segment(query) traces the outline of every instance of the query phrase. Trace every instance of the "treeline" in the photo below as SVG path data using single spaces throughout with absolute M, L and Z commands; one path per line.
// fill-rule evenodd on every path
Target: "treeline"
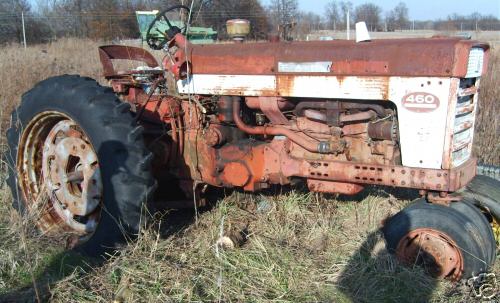
M 391 10 L 384 13 L 381 7 L 373 3 L 367 3 L 354 7 L 352 3 L 348 1 L 331 1 L 326 5 L 323 27 L 320 29 L 340 30 L 344 30 L 347 24 L 346 17 L 347 11 L 350 11 L 351 21 L 351 29 L 355 22 L 365 21 L 370 31 L 392 31 L 411 30 L 415 29 L 422 30 L 446 30 L 450 31 L 463 30 L 471 31 L 472 30 L 484 31 L 495 30 L 500 30 L 500 20 L 493 15 L 482 15 L 478 13 L 474 13 L 466 16 L 454 14 L 443 20 L 434 20 L 420 21 L 410 20 L 408 8 L 404 2 L 400 2 Z
M 26 29 L 26 37 L 29 43 L 45 42 L 65 36 L 97 38 L 126 37 L 135 36 L 137 32 L 137 26 L 132 14 L 135 9 L 142 7 L 141 1 L 89 0 L 53 0 L 37 1 L 37 6 L 33 7 L 30 0 L 1 0 L 0 5 L 0 43 L 16 41 L 22 41 L 22 15 L 24 15 L 24 21 Z
M 349 25 L 352 30 L 356 22 L 364 21 L 369 31 L 397 31 L 414 30 L 479 31 L 500 30 L 500 20 L 496 17 L 492 15 L 483 15 L 476 13 L 465 16 L 454 14 L 443 20 L 414 21 L 409 19 L 409 10 L 406 4 L 403 2 L 398 3 L 395 7 L 388 11 L 384 12 L 382 8 L 376 4 L 370 2 L 355 6 L 349 1 L 329 1 L 324 8 L 324 14 L 320 15 L 309 12 L 302 12 L 298 9 L 297 0 L 273 0 L 271 5 L 267 11 L 270 16 L 271 28 L 275 29 L 280 24 L 287 24 L 292 23 L 293 30 L 281 31 L 281 35 L 286 37 L 288 33 L 296 38 L 303 39 L 310 33 L 319 30 L 346 30 L 347 26 L 347 16 L 349 15 Z
M 252 24 L 250 39 L 264 39 L 271 33 L 280 35 L 286 39 L 301 39 L 314 30 L 345 30 L 347 25 L 347 12 L 349 12 L 351 29 L 357 21 L 365 21 L 370 31 L 396 31 L 416 29 L 437 30 L 462 30 L 466 31 L 477 30 L 500 30 L 500 21 L 493 15 L 486 16 L 475 13 L 467 16 L 451 15 L 445 20 L 419 21 L 410 21 L 408 7 L 402 2 L 387 12 L 373 2 L 355 6 L 350 1 L 330 1 L 324 9 L 324 15 L 299 11 L 298 0 L 272 0 L 268 7 L 263 6 L 259 0 L 194 0 L 192 14 L 194 25 L 214 27 L 219 33 L 219 38 L 225 39 L 225 21 L 234 18 L 242 18 L 250 20 Z M 139 37 L 139 32 L 134 11 L 143 10 L 163 9 L 176 4 L 192 5 L 190 0 L 39 0 L 35 1 L 25 0 L 0 0 L 0 43 L 15 42 L 22 41 L 22 15 L 24 15 L 26 36 L 28 43 L 47 42 L 61 37 L 70 36 L 107 40 Z
M 177 4 L 183 4 L 190 7 L 192 1 L 184 0 L 38 0 L 36 6 L 30 4 L 30 0 L 0 0 L 0 43 L 22 41 L 22 13 L 24 17 L 28 43 L 46 42 L 62 37 L 68 36 L 107 40 L 127 38 L 139 38 L 139 32 L 135 12 L 139 10 L 161 10 Z M 265 9 L 258 0 L 247 0 L 243 1 L 229 0 L 199 0 L 194 2 L 192 13 L 193 25 L 213 27 L 220 33 L 224 33 L 225 23 L 230 18 L 242 18 L 249 19 L 252 23 L 251 39 L 264 39 L 271 28 Z

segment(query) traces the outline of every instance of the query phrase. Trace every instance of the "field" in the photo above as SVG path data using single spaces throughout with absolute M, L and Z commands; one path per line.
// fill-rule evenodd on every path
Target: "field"
M 65 302 L 184 302 L 190 301 L 249 302 L 463 302 L 470 300 L 470 290 L 466 285 L 438 282 L 428 277 L 418 268 L 401 267 L 387 252 L 378 229 L 385 218 L 401 209 L 414 196 L 413 192 L 401 193 L 379 188 L 371 188 L 361 196 L 351 198 L 316 195 L 295 191 L 249 195 L 235 192 L 229 195 L 212 208 L 201 210 L 198 218 L 189 210 L 167 213 L 157 219 L 158 223 L 155 227 L 144 230 L 137 241 L 127 246 L 120 255 L 113 256 L 104 264 L 59 249 L 51 243 L 35 235 L 33 229 L 10 208 L 10 195 L 2 182 L 0 194 L 0 302 L 33 302 L 34 297 L 42 301 Z M 100 43 L 88 40 L 65 39 L 52 44 L 30 47 L 25 51 L 16 44 L 1 49 L 0 70 L 1 134 L 9 124 L 8 116 L 22 94 L 37 82 L 50 76 L 67 73 L 77 73 L 103 81 L 96 48 Z M 476 154 L 482 162 L 500 165 L 500 134 L 498 97 L 500 93 L 500 81 L 496 72 L 500 69 L 500 44 L 493 43 L 489 76 L 482 81 L 481 103 L 476 131 Z M 221 235 L 236 236 L 245 234 L 245 239 L 233 249 L 221 249 L 215 244 Z M 500 276 L 500 265 L 498 261 L 494 272 Z

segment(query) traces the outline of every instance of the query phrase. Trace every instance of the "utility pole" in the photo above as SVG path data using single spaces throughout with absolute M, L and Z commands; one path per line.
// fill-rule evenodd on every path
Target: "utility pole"
M 346 21 L 347 25 L 346 23 L 347 35 L 347 40 L 350 40 L 350 12 L 348 8 L 347 12 Z
M 24 47 L 26 51 L 27 46 L 26 39 L 25 24 L 24 17 L 24 13 L 22 10 L 22 27 L 23 35 Z

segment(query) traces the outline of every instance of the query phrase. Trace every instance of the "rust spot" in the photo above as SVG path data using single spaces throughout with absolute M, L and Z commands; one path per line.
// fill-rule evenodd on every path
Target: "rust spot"
M 345 77 L 346 76 L 342 76 L 340 75 L 336 77 L 339 84 L 339 86 L 340 86 L 342 87 L 344 83 Z
M 294 75 L 277 75 L 276 80 L 277 86 L 277 90 L 281 96 L 293 96 L 295 77 Z
M 377 74 L 377 75 L 388 74 L 388 61 L 378 61 L 356 60 L 346 60 L 344 61 L 336 61 L 332 66 L 332 73 L 350 75 Z
M 361 192 L 364 188 L 363 186 L 358 184 L 352 183 L 337 182 L 327 181 L 323 181 L 308 179 L 307 182 L 308 188 L 312 191 L 316 192 L 329 193 L 336 193 L 349 195 L 353 195 Z

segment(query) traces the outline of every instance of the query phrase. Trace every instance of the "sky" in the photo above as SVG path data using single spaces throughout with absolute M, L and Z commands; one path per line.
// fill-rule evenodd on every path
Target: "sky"
M 400 2 L 405 2 L 409 10 L 410 19 L 415 20 L 431 20 L 440 18 L 443 19 L 454 13 L 462 15 L 468 15 L 474 12 L 482 14 L 493 15 L 500 19 L 500 0 L 408 0 L 404 1 L 398 0 L 350 0 L 355 6 L 369 2 L 379 5 L 385 12 L 390 10 Z M 306 11 L 308 11 L 323 15 L 325 5 L 331 0 L 298 0 L 300 9 Z M 272 0 L 261 0 L 263 4 L 269 4 Z M 337 3 L 341 1 L 337 0 Z

